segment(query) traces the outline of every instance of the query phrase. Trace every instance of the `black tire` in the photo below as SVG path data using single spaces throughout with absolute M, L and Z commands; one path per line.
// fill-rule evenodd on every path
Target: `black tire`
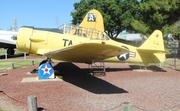
M 15 51 L 13 48 L 8 48 L 7 50 L 7 54 L 10 55 L 14 55 Z

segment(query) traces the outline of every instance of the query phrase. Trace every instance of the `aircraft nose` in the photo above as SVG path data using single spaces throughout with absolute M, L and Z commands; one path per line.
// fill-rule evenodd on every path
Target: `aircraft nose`
M 29 39 L 31 34 L 33 30 L 32 28 L 25 27 L 21 27 L 18 32 L 18 34 L 16 44 L 16 48 L 20 51 L 25 52 L 29 52 L 30 46 L 30 39 Z

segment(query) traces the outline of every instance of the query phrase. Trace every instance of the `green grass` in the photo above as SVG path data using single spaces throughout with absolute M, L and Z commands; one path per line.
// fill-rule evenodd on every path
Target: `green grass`
M 2 70 L 3 69 L 7 69 L 12 68 L 12 64 L 14 64 L 14 68 L 16 68 L 28 66 L 32 65 L 32 61 L 34 61 L 34 64 L 38 64 L 44 59 L 33 59 L 35 60 L 31 59 L 33 60 L 29 59 L 20 59 L 22 60 L 16 59 L 1 59 L 0 62 L 0 69 Z M 0 48 L 0 55 L 2 55 L 6 53 L 6 49 Z M 22 53 L 16 49 L 15 50 L 15 54 L 17 54 Z
M 5 54 L 6 53 L 6 49 L 0 48 L 0 54 Z
M 8 69 L 12 67 L 12 63 L 14 66 L 14 68 L 16 68 L 28 66 L 32 65 L 32 61 L 34 61 L 34 64 L 38 64 L 44 59 L 29 60 L 31 59 L 21 60 L 13 60 L 15 59 L 11 60 L 10 59 L 8 60 L 1 60 L 0 63 L 0 69 Z
M 4 55 L 5 54 L 7 50 L 3 48 L 0 48 L 0 55 Z M 19 50 L 15 49 L 15 54 L 21 53 Z
M 33 64 L 38 64 L 43 60 L 46 58 L 41 58 L 39 59 L 0 59 L 0 72 L 2 72 L 4 70 L 12 68 L 12 63 L 14 67 L 14 68 L 18 68 L 32 65 L 32 61 L 35 63 Z M 4 55 L 6 53 L 6 49 L 0 48 L 0 55 Z M 23 53 L 21 52 L 16 49 L 15 50 L 15 54 L 16 54 Z M 54 62 L 60 62 L 57 60 L 51 60 Z

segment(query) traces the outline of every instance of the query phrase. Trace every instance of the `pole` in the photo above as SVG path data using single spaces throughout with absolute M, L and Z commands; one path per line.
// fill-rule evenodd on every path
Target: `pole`
M 30 96 L 28 96 L 28 111 L 37 111 L 37 97 L 32 95 Z
M 128 102 L 126 102 L 122 104 L 122 110 L 120 111 L 134 111 L 133 106 L 133 105 Z

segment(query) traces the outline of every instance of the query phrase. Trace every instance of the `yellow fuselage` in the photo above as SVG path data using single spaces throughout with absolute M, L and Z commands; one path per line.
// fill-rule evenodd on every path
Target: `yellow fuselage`
M 17 43 L 16 45 L 18 50 L 29 53 L 35 54 L 39 54 L 41 55 L 46 54 L 47 57 L 55 59 L 68 61 L 75 62 L 76 62 L 75 58 L 68 60 L 65 56 L 69 56 L 70 54 L 77 53 L 81 53 L 82 51 L 86 51 L 86 49 L 78 50 L 80 52 L 74 52 L 72 53 L 70 52 L 62 57 L 57 56 L 59 55 L 53 56 L 50 53 L 53 51 L 62 49 L 61 50 L 63 51 L 63 49 L 70 46 L 74 46 L 77 47 L 74 45 L 84 43 L 88 41 L 92 41 L 95 39 L 101 43 L 103 43 L 103 40 L 99 40 L 99 38 L 87 37 L 87 36 L 70 34 L 63 33 L 62 31 L 53 29 L 41 29 L 35 28 L 37 29 L 26 27 L 24 27 L 19 30 L 18 34 Z M 119 47 L 119 49 L 122 49 L 122 47 L 127 50 L 129 51 L 123 54 L 119 55 L 118 55 L 104 59 L 103 60 L 103 61 L 108 62 L 114 62 L 133 63 L 142 63 L 146 65 L 149 63 L 156 63 L 163 62 L 165 59 L 165 55 L 162 53 L 153 53 L 150 51 L 142 51 L 136 50 L 139 48 L 133 46 L 118 42 L 115 41 L 108 38 L 109 39 L 106 38 L 105 42 L 109 42 L 107 43 L 112 44 L 115 46 Z M 95 52 L 97 47 L 92 46 L 92 52 L 96 53 L 98 52 Z M 84 60 L 78 60 L 77 62 L 82 62 L 86 60 Z M 96 55 L 93 55 L 94 58 L 91 58 L 97 60 L 99 59 L 95 59 Z M 83 56 L 89 56 L 89 58 L 90 58 L 89 54 L 87 54 Z M 105 54 L 105 51 L 101 52 Z M 78 59 L 80 59 L 80 58 L 76 58 Z M 109 53 L 111 52 L 110 50 Z

